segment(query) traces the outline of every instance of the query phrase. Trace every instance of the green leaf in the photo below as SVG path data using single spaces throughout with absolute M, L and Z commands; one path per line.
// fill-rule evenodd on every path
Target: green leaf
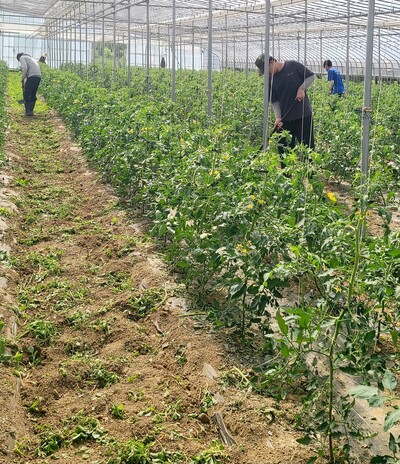
M 393 342 L 396 347 L 398 344 L 398 334 L 396 330 L 391 330 L 390 332 L 392 339 Z
M 396 444 L 396 440 L 392 433 L 390 433 L 389 444 L 389 448 L 395 455 L 397 446 Z
M 309 459 L 306 464 L 314 464 L 316 462 L 317 458 L 318 457 L 313 457 Z
M 370 464 L 389 464 L 390 461 L 387 459 L 392 459 L 388 456 L 375 456 L 370 460 Z
M 290 351 L 287 345 L 283 343 L 281 345 L 281 353 L 284 358 L 288 358 L 290 354 Z
M 244 293 L 246 290 L 246 285 L 243 283 L 233 284 L 229 289 L 229 293 L 232 298 L 237 298 L 244 294 Z
M 395 390 L 397 385 L 397 380 L 393 373 L 391 371 L 387 370 L 386 371 L 383 378 L 382 383 L 385 389 L 387 389 L 391 391 Z
M 386 432 L 391 429 L 394 425 L 400 422 L 400 409 L 395 409 L 395 410 L 388 413 L 385 418 L 384 423 L 384 431 Z
M 368 404 L 372 407 L 379 407 L 383 405 L 384 403 L 384 397 L 383 397 L 379 395 L 374 395 L 368 399 Z
M 400 249 L 393 249 L 395 250 L 391 250 L 387 253 L 391 256 L 394 257 L 399 257 L 400 255 Z
M 366 386 L 359 386 L 351 389 L 350 389 L 349 393 L 356 398 L 364 399 L 368 399 L 374 396 L 379 396 L 379 391 L 376 387 Z
M 277 322 L 280 329 L 282 333 L 287 337 L 289 329 L 285 321 L 281 315 L 279 311 L 277 311 L 276 316 Z
M 303 437 L 295 440 L 297 441 L 297 442 L 303 445 L 309 445 L 312 441 L 312 439 L 307 435 Z

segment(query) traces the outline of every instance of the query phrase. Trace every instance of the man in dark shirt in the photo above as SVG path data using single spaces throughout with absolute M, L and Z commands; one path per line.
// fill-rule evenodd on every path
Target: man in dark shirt
M 288 130 L 292 137 L 289 145 L 292 149 L 297 141 L 306 145 L 310 148 L 314 150 L 314 139 L 312 117 L 312 107 L 307 95 L 306 90 L 315 79 L 314 73 L 297 61 L 291 61 L 279 62 L 270 55 L 268 63 L 269 81 L 270 85 L 269 96 L 275 115 L 274 129 L 279 131 Z M 259 69 L 260 76 L 264 74 L 264 55 L 260 55 L 257 59 L 255 64 Z M 287 145 L 287 141 L 283 139 L 279 147 L 279 152 L 283 154 L 283 147 Z

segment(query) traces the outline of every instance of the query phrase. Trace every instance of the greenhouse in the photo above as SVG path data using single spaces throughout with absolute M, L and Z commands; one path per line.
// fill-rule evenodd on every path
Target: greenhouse
M 0 0 L 0 462 L 7 464 L 45 463 L 138 464 L 400 464 L 400 0 L 82 0 Z

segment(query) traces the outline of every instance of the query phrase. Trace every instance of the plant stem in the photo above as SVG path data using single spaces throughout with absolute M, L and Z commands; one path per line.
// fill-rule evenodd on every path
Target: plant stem
M 329 408 L 328 412 L 329 426 L 328 436 L 329 448 L 329 463 L 334 464 L 335 460 L 334 454 L 332 432 L 331 428 L 334 421 L 333 408 L 334 382 L 334 355 L 337 339 L 340 333 L 341 324 L 347 312 L 351 312 L 351 303 L 354 289 L 355 279 L 357 274 L 360 258 L 360 251 L 362 232 L 364 220 L 361 216 L 357 224 L 355 235 L 355 255 L 351 278 L 349 284 L 347 299 L 347 305 L 341 311 L 336 321 L 335 329 L 329 351 L 328 361 L 329 365 Z

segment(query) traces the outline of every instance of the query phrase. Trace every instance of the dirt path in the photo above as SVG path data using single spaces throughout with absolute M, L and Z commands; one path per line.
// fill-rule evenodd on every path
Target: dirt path
M 5 324 L 2 334 L 7 336 L 10 356 L 20 353 L 8 366 L 0 364 L 1 387 L 0 463 L 50 462 L 52 454 L 61 463 L 217 463 L 253 464 L 266 463 L 306 463 L 311 451 L 294 440 L 302 435 L 293 432 L 293 405 L 288 402 L 277 405 L 273 400 L 254 395 L 239 382 L 231 386 L 226 373 L 238 368 L 230 364 L 221 343 L 205 323 L 200 324 L 187 314 L 188 304 L 182 288 L 167 271 L 154 246 L 143 230 L 143 217 L 131 218 L 121 209 L 117 198 L 88 167 L 79 148 L 70 138 L 60 119 L 42 102 L 37 106 L 38 116 L 26 119 L 17 103 L 17 86 L 10 85 L 10 124 L 6 140 L 7 167 L 0 177 L 3 200 L 0 221 L 4 252 L 0 270 L 2 303 L 0 315 Z M 236 444 L 220 450 L 218 429 L 212 417 L 219 410 Z M 210 364 L 219 375 L 210 379 Z

